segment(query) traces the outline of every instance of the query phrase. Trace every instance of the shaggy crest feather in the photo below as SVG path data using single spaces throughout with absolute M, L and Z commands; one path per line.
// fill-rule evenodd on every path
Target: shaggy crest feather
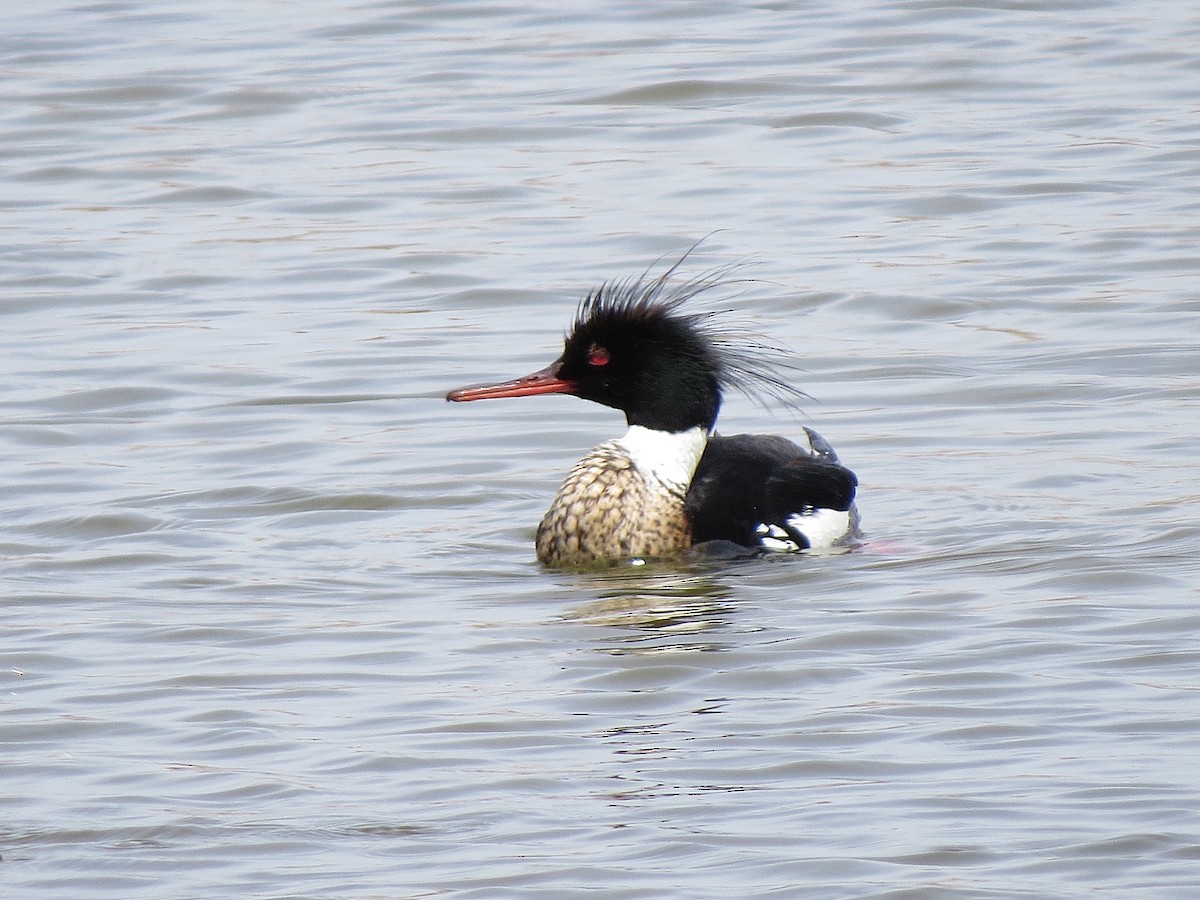
M 766 408 L 770 398 L 796 409 L 800 401 L 813 399 L 785 379 L 781 373 L 798 371 L 798 367 L 788 349 L 747 328 L 725 320 L 734 312 L 731 308 L 681 313 L 681 307 L 701 294 L 721 288 L 753 283 L 754 279 L 733 277 L 746 264 L 735 263 L 711 269 L 685 281 L 672 283 L 673 276 L 698 246 L 699 241 L 659 275 L 650 278 L 650 273 L 659 260 L 639 276 L 605 282 L 586 296 L 578 307 L 568 341 L 583 329 L 603 331 L 634 321 L 653 332 L 656 326 L 676 331 L 681 327 L 695 337 L 695 353 L 704 355 L 712 364 L 721 387 L 735 389 Z

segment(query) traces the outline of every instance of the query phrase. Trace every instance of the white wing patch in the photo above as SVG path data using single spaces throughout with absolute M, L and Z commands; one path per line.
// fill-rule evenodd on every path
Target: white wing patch
M 810 508 L 808 510 L 790 515 L 787 520 L 787 525 L 802 534 L 808 541 L 812 549 L 817 550 L 832 549 L 851 529 L 850 512 L 825 508 Z
M 792 552 L 799 551 L 801 547 L 784 529 L 777 525 L 761 523 L 754 529 L 759 536 L 759 545 L 765 549 L 781 552 Z
M 809 508 L 803 511 L 788 516 L 785 528 L 775 524 L 761 523 L 755 529 L 761 548 L 780 552 L 793 552 L 803 549 L 795 537 L 797 533 L 805 539 L 812 550 L 828 550 L 837 546 L 851 530 L 850 512 L 823 508 Z

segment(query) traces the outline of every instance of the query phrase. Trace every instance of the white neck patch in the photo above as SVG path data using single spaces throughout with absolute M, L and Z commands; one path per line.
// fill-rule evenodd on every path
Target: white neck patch
M 645 476 L 653 478 L 674 492 L 684 494 L 689 486 L 697 466 L 707 444 L 708 432 L 702 425 L 681 432 L 671 433 L 634 425 L 616 441 L 628 454 L 632 461 Z

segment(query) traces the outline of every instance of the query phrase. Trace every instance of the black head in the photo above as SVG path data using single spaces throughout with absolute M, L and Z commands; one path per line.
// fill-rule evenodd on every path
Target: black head
M 715 425 L 725 387 L 734 386 L 757 398 L 763 392 L 790 400 L 805 396 L 773 371 L 785 359 L 782 351 L 773 345 L 714 329 L 714 313 L 683 313 L 679 307 L 699 293 L 735 283 L 728 268 L 715 270 L 686 282 L 669 284 L 686 255 L 656 278 L 642 277 L 604 284 L 581 302 L 560 358 L 545 369 L 515 381 L 454 391 L 447 398 L 456 401 L 550 393 L 569 393 L 625 412 L 627 423 L 674 433 L 698 426 L 710 429 Z
M 684 295 L 678 289 L 666 295 L 662 278 L 646 284 L 640 280 L 606 284 L 589 295 L 580 306 L 573 326 L 566 338 L 557 377 L 572 383 L 577 396 L 624 411 L 628 423 L 675 433 L 699 425 L 710 429 L 715 423 L 722 399 L 721 379 L 722 363 L 715 347 L 702 328 L 703 316 L 679 313 L 678 307 L 694 290 Z

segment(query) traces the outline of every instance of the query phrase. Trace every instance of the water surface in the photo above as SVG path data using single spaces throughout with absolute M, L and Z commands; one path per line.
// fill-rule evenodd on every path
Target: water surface
M 1200 877 L 1197 490 L 1200 126 L 1199 16 L 1178 3 L 561 4 L 54 3 L 1 13 L 0 462 L 2 882 L 19 897 L 410 896 L 1189 896 Z M 449 406 L 449 387 L 528 372 L 553 359 L 578 298 L 604 279 L 634 274 L 707 235 L 687 273 L 741 261 L 755 281 L 711 301 L 796 351 L 811 402 L 798 412 L 729 398 L 723 431 L 822 432 L 860 477 L 867 546 L 849 555 L 567 574 L 533 561 L 532 530 L 562 474 L 585 448 L 620 431 L 619 415 L 566 397 Z

